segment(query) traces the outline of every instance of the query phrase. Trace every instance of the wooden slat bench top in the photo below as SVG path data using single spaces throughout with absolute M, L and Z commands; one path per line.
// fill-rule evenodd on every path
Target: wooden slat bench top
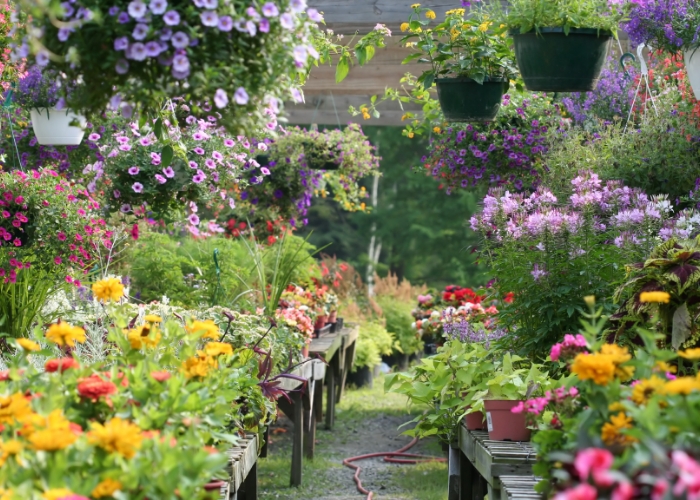
M 543 496 L 535 491 L 535 486 L 541 479 L 534 476 L 500 476 L 501 488 L 501 500 L 539 500 Z
M 220 499 L 227 500 L 234 494 L 239 491 L 256 463 L 258 458 L 258 436 L 253 434 L 247 434 L 242 438 L 240 438 L 236 444 L 226 451 L 229 458 L 229 466 L 228 471 L 230 475 L 230 480 L 222 487 Z
M 341 332 L 327 334 L 323 335 L 319 338 L 313 339 L 309 347 L 309 353 L 311 357 L 318 356 L 329 362 L 341 347 L 343 342 L 342 330 Z

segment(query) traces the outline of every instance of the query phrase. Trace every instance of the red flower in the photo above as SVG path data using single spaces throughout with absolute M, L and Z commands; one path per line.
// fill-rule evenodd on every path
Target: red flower
M 9 380 L 10 374 L 9 370 L 4 370 L 6 371 L 0 371 L 0 381 L 5 381 Z
M 117 388 L 115 384 L 109 381 L 104 380 L 100 376 L 96 374 L 84 379 L 80 379 L 77 388 L 78 393 L 83 397 L 95 402 L 102 396 L 106 397 L 117 392 Z
M 514 292 L 508 292 L 505 296 L 504 298 L 504 302 L 511 304 L 514 300 Z
M 68 369 L 73 368 L 79 368 L 80 366 L 78 362 L 74 358 L 70 357 L 55 359 L 48 360 L 45 364 L 45 371 L 50 373 L 58 371 L 64 372 Z
M 139 229 L 138 224 L 134 224 L 131 230 L 131 235 L 134 240 L 138 240 L 139 236 Z
M 155 372 L 151 372 L 151 377 L 157 381 L 159 382 L 163 382 L 169 379 L 173 375 L 167 371 L 153 371 Z

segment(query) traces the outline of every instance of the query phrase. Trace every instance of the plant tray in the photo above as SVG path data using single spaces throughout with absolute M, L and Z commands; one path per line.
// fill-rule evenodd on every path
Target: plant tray
M 323 335 L 325 335 L 332 332 L 331 331 L 332 326 L 331 324 L 327 324 L 327 325 L 320 329 L 315 329 L 314 332 L 314 338 L 319 338 Z

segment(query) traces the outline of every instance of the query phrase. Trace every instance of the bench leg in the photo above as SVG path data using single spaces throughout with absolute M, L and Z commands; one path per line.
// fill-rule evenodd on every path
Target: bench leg
M 252 467 L 244 481 L 242 486 L 240 495 L 238 495 L 238 500 L 257 500 L 258 496 L 258 484 L 257 465 L 257 461 Z
M 332 430 L 334 423 L 336 396 L 336 372 L 337 360 L 335 355 L 328 366 L 327 375 L 327 402 L 325 423 L 328 430 Z
M 479 473 L 467 457 L 462 453 L 460 453 L 459 465 L 460 469 L 459 489 L 460 493 L 459 496 L 460 500 L 483 500 L 487 493 L 488 483 Z
M 319 392 L 317 381 L 310 381 L 310 393 L 303 399 L 308 400 L 308 408 L 304 407 L 305 418 L 304 435 L 303 439 L 304 443 L 304 456 L 309 459 L 313 459 L 315 450 L 316 430 L 316 418 L 314 414 L 316 410 L 315 406 L 315 402 L 317 398 L 317 392 Z
M 314 417 L 317 423 L 322 422 L 324 416 L 323 403 L 324 380 L 322 378 L 316 381 L 316 390 L 314 394 L 313 408 Z
M 448 500 L 460 500 L 460 480 L 461 462 L 460 458 L 461 452 L 459 448 L 450 446 L 448 458 Z
M 304 412 L 302 396 L 299 391 L 294 391 L 292 395 L 294 422 L 291 473 L 290 482 L 291 486 L 300 486 L 302 482 L 303 452 L 304 426 Z

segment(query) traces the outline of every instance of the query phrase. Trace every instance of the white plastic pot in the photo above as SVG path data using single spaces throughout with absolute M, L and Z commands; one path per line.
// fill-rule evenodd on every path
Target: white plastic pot
M 700 48 L 696 49 L 689 49 L 684 52 L 684 59 L 689 81 L 692 88 L 696 99 L 700 99 Z
M 79 145 L 83 138 L 85 131 L 86 121 L 85 117 L 76 114 L 66 109 L 58 110 L 54 108 L 45 109 L 31 109 L 30 113 L 33 129 L 39 144 L 44 145 Z M 69 125 L 75 119 L 81 127 Z

